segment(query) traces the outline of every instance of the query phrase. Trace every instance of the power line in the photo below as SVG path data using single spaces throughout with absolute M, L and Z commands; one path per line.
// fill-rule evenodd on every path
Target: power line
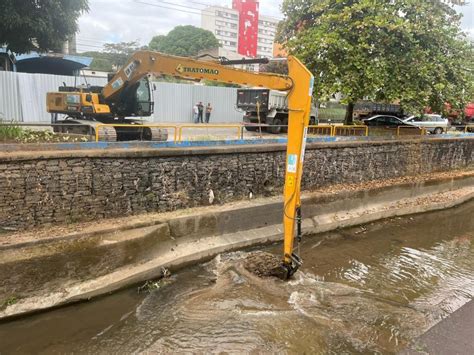
M 79 37 L 76 37 L 76 41 L 87 42 L 87 43 L 96 44 L 106 44 L 111 42 L 102 41 L 92 40 L 82 37 L 78 38 Z
M 186 10 L 176 8 L 172 8 L 164 5 L 160 5 L 143 1 L 137 0 L 133 0 L 138 3 L 155 7 L 163 8 L 175 11 L 183 12 L 193 14 L 200 15 L 203 13 L 207 13 L 213 16 L 214 11 L 210 10 L 194 8 L 190 8 L 187 6 L 181 4 L 171 3 L 166 1 L 158 0 L 153 0 L 160 3 L 172 5 L 173 6 L 185 8 Z M 221 7 L 224 9 L 233 10 L 233 9 L 218 5 L 196 2 L 197 1 L 184 0 L 187 2 L 211 7 L 212 6 Z M 269 17 L 279 21 L 283 20 L 283 18 L 267 15 L 260 13 L 261 16 Z
M 201 5 L 211 7 L 216 6 L 214 7 L 226 8 L 228 8 L 227 7 L 217 4 L 208 3 L 204 3 L 196 1 L 188 0 L 183 0 L 186 2 Z M 284 19 L 283 18 L 264 14 L 259 11 L 259 15 L 265 16 L 266 17 L 270 17 L 280 21 Z M 159 0 L 154 0 L 157 1 L 161 1 Z
M 146 2 L 144 1 L 136 0 L 133 2 L 140 4 L 161 8 L 169 10 L 176 11 L 183 13 L 187 13 L 195 15 L 201 15 L 201 12 L 194 11 L 181 9 L 174 7 L 169 7 L 164 5 L 160 5 L 153 3 Z M 172 4 L 175 5 L 177 4 Z
M 185 9 L 190 9 L 190 7 L 182 4 L 169 2 L 168 1 L 160 0 L 153 0 L 156 2 L 162 3 L 178 7 L 187 8 Z M 212 6 L 216 6 L 221 7 L 221 6 L 203 3 L 197 2 L 195 1 L 185 0 L 185 2 L 190 3 L 197 4 L 209 7 Z M 203 12 L 214 13 L 213 11 L 202 9 L 195 8 L 191 8 L 191 10 L 201 11 Z
M 103 46 L 94 45 L 90 44 L 87 44 L 79 42 L 76 41 L 76 46 L 84 47 L 93 48 L 103 49 Z

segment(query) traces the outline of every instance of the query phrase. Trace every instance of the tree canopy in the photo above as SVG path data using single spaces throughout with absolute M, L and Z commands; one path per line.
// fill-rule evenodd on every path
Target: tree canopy
M 60 50 L 62 45 L 69 37 L 77 32 L 77 20 L 82 13 L 88 10 L 88 0 L 2 0 L 0 3 L 0 46 L 6 46 L 8 50 L 17 53 L 25 53 L 33 50 L 38 51 Z
M 149 48 L 163 53 L 180 56 L 196 56 L 199 51 L 219 47 L 219 43 L 213 33 L 209 31 L 189 25 L 185 26 L 177 26 L 166 35 L 160 35 L 153 37 L 149 44 Z
M 124 65 L 131 55 L 137 51 L 142 49 L 146 49 L 147 47 L 142 46 L 136 41 L 132 41 L 130 42 L 110 43 L 104 44 L 104 50 L 100 52 L 96 51 L 85 52 L 81 55 L 88 56 L 94 58 L 94 59 L 90 66 L 91 70 L 109 71 L 113 71 Z
M 454 107 L 460 107 L 472 97 L 473 87 L 473 74 L 466 68 L 473 53 L 472 47 L 460 30 L 460 17 L 452 6 L 441 0 L 426 1 L 408 0 L 284 0 L 282 8 L 285 17 L 280 26 L 278 35 L 280 43 L 285 43 L 290 53 L 299 57 L 315 75 L 315 93 L 323 100 L 338 92 L 342 93 L 348 107 L 346 122 L 352 121 L 352 109 L 355 102 L 363 98 L 388 102 L 399 101 L 406 108 L 419 111 L 428 106 L 440 112 L 447 101 Z

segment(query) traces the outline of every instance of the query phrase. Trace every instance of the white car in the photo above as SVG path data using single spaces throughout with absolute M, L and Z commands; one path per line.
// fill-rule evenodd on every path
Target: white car
M 403 120 L 405 122 L 419 127 L 424 128 L 429 132 L 433 134 L 441 134 L 449 129 L 449 119 L 444 118 L 440 115 L 434 114 L 426 114 L 421 116 L 411 116 Z

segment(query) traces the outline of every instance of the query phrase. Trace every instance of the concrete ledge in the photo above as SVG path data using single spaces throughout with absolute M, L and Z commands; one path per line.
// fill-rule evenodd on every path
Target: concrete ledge
M 10 305 L 0 310 L 0 319 L 15 317 L 81 300 L 85 300 L 158 277 L 162 267 L 177 268 L 211 258 L 220 253 L 281 240 L 282 236 L 281 214 L 281 202 L 273 198 L 246 206 L 222 206 L 212 211 L 207 210 L 177 217 L 161 218 L 145 223 L 81 235 L 76 234 L 50 240 L 27 243 L 0 248 L 0 301 L 13 300 Z M 426 182 L 408 183 L 366 190 L 327 194 L 319 193 L 305 195 L 302 200 L 304 220 L 303 227 L 306 234 L 324 232 L 340 228 L 363 224 L 386 218 L 449 208 L 474 198 L 474 176 L 468 175 L 460 178 L 449 178 Z
M 58 144 L 43 150 L 22 150 L 11 146 L 0 153 L 0 161 L 11 161 L 40 160 L 67 158 L 135 158 L 168 157 L 225 154 L 266 152 L 286 152 L 286 139 L 279 140 L 263 140 L 251 141 L 247 144 L 240 144 L 236 141 L 223 145 L 212 145 L 207 142 L 203 145 L 193 146 L 186 145 L 182 146 L 174 144 L 164 147 L 147 144 L 119 143 L 99 143 L 65 144 Z M 348 148 L 366 146 L 394 145 L 411 143 L 416 144 L 434 144 L 443 141 L 463 140 L 472 141 L 474 134 L 463 134 L 461 135 L 447 135 L 440 138 L 436 137 L 424 139 L 416 138 L 409 138 L 396 140 L 392 139 L 374 139 L 370 137 L 327 137 L 323 139 L 313 138 L 308 138 L 307 150 L 323 148 Z

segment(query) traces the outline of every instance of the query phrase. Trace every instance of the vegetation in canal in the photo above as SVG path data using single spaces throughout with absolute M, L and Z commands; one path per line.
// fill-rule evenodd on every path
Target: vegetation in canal
M 162 287 L 170 283 L 171 281 L 170 279 L 171 275 L 170 271 L 166 268 L 163 267 L 161 270 L 161 274 L 159 279 L 157 280 L 148 280 L 141 286 L 137 289 L 138 293 L 147 292 L 149 293 Z
M 0 304 L 0 309 L 4 309 L 8 307 L 17 303 L 18 301 L 17 297 L 13 296 L 12 296 L 8 298 Z

